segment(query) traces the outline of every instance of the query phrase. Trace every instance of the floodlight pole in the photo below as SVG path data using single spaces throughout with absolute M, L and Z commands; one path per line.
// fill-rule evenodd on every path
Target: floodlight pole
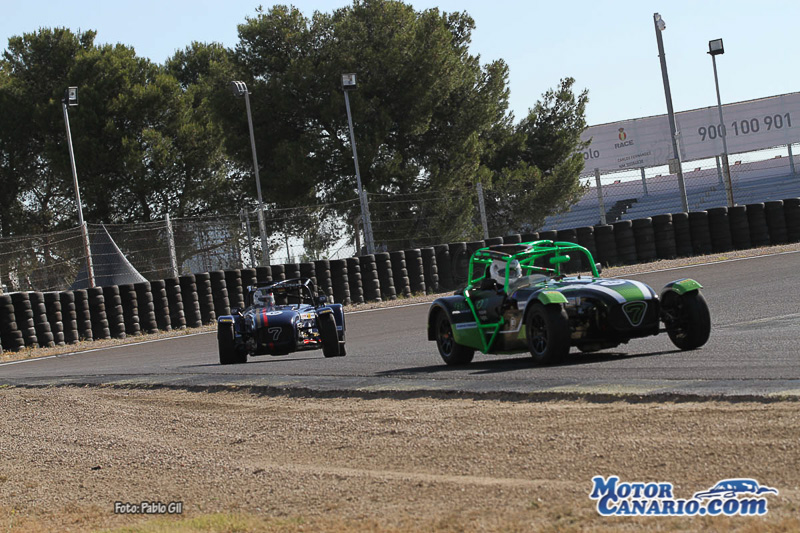
M 658 48 L 667 107 L 674 157 L 677 163 L 677 174 L 682 205 L 684 211 L 688 213 L 689 209 L 678 143 L 678 133 L 676 127 L 666 62 L 664 48 L 661 33 L 666 26 L 662 18 L 658 13 L 654 13 L 654 24 Z
M 81 229 L 87 272 L 88 284 L 89 288 L 95 287 L 95 278 L 93 266 L 87 225 L 84 221 L 75 160 L 68 114 L 68 106 L 78 106 L 77 87 L 69 87 L 65 92 L 62 102 L 62 106 L 65 123 L 71 167 L 75 191 L 79 222 Z
M 261 242 L 262 246 L 262 260 L 264 265 L 270 265 L 269 249 L 266 230 L 264 214 L 264 208 L 260 181 L 254 132 L 249 96 L 249 91 L 245 83 L 241 81 L 231 81 L 231 88 L 235 96 L 244 96 L 248 121 L 256 185 L 258 204 L 258 218 Z
M 349 100 L 348 91 L 356 88 L 356 74 L 343 74 L 342 79 L 343 89 L 345 100 L 355 168 L 358 192 L 362 214 L 362 218 L 364 229 L 367 254 L 373 254 L 375 251 L 374 241 L 367 197 L 363 189 L 360 175 L 354 131 Z
M 728 207 L 732 207 L 735 205 L 734 201 L 732 183 L 730 170 L 727 143 L 726 139 L 727 133 L 724 121 L 718 79 L 715 56 L 724 53 L 722 39 L 718 39 L 709 42 L 709 50 L 708 54 L 711 55 L 714 75 L 718 110 L 721 130 L 719 133 L 722 139 L 723 146 L 722 163 L 727 197 Z

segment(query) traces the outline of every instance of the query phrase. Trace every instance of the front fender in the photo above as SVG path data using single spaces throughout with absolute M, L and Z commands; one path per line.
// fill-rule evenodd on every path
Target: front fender
M 672 291 L 680 295 L 682 295 L 693 291 L 697 291 L 702 288 L 702 285 L 698 282 L 692 279 L 687 278 L 685 279 L 675 280 L 665 285 L 661 291 L 662 299 L 665 292 Z
M 434 318 L 437 312 L 443 312 L 447 315 L 454 326 L 459 323 L 468 322 L 475 322 L 475 319 L 465 300 L 464 296 L 458 295 L 438 298 L 432 303 L 429 312 L 427 322 L 427 334 L 428 340 L 432 341 L 436 340 L 436 335 L 434 329 Z

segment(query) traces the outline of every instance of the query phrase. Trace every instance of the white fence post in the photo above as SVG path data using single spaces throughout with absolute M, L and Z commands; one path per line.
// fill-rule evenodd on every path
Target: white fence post
M 598 203 L 598 207 L 600 215 L 600 220 L 601 224 L 606 225 L 606 214 L 604 206 L 604 201 L 602 191 L 601 179 L 600 172 L 599 168 L 595 168 L 596 185 L 597 191 Z

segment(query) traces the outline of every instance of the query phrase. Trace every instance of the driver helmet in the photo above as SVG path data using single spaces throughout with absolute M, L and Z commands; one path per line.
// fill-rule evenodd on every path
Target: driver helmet
M 260 302 L 266 307 L 275 307 L 275 298 L 273 292 L 267 292 L 262 294 L 260 298 Z
M 506 267 L 508 270 L 509 281 L 512 281 L 523 276 L 521 266 L 518 260 L 514 259 L 510 263 L 503 260 L 493 260 L 490 270 L 490 274 L 491 278 L 498 282 L 501 286 L 505 284 Z

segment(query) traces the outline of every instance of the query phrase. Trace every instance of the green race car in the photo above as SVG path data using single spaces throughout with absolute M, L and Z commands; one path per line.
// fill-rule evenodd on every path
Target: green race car
M 574 243 L 543 240 L 517 244 L 491 246 L 477 250 L 470 260 L 467 286 L 452 296 L 439 298 L 432 303 L 428 318 L 428 339 L 436 342 L 441 357 L 447 365 L 463 365 L 472 362 L 475 350 L 490 354 L 529 352 L 537 363 L 548 364 L 564 360 L 573 345 L 584 353 L 613 348 L 634 338 L 646 337 L 666 331 L 674 344 L 682 350 L 696 349 L 706 343 L 710 334 L 710 314 L 699 283 L 690 279 L 676 280 L 666 285 L 658 296 L 648 285 L 637 281 L 600 277 L 599 266 L 586 248 Z M 582 257 L 587 274 L 565 275 L 567 263 L 576 271 Z

